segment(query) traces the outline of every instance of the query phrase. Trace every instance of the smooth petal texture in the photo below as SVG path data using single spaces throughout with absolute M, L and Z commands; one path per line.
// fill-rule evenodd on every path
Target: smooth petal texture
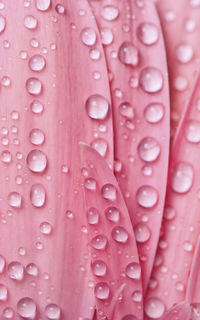
M 162 320 L 190 320 L 191 318 L 191 308 L 189 304 L 184 302 L 183 302 L 179 304 L 172 307 L 172 308 L 168 310 L 162 318 Z
M 33 319 L 37 313 L 37 319 L 63 319 L 67 320 L 92 319 L 95 305 L 93 290 L 89 285 L 92 278 L 90 267 L 90 251 L 87 247 L 88 239 L 85 232 L 86 218 L 84 209 L 84 198 L 81 181 L 79 140 L 83 139 L 90 145 L 96 136 L 109 142 L 106 159 L 111 167 L 113 162 L 112 123 L 109 86 L 104 56 L 97 28 L 86 0 L 67 0 L 63 2 L 64 10 L 56 5 L 53 0 L 48 8 L 48 1 L 17 1 L 7 0 L 1 13 L 6 19 L 6 28 L 0 36 L 2 44 L 0 48 L 1 85 L 0 100 L 1 124 L 0 204 L 1 212 L 0 234 L 1 276 L 0 283 L 6 287 L 1 304 L 0 313 L 6 315 L 12 314 L 7 308 L 12 308 L 15 319 L 28 318 Z M 95 103 L 86 107 L 85 102 L 93 95 L 102 95 L 100 103 Z M 95 47 L 101 58 L 97 61 L 93 61 L 94 53 L 90 44 L 95 41 Z M 102 72 L 100 80 L 94 80 L 93 73 L 98 70 Z M 33 30 L 29 28 L 35 26 L 35 18 L 38 26 Z M 42 11 L 36 9 L 37 2 Z M 96 115 L 105 119 L 94 119 Z M 24 22 L 25 17 L 32 15 L 28 19 Z M 5 258 L 6 267 L 2 264 Z M 50 313 L 55 312 L 54 318 Z M 25 297 L 29 299 L 20 300 Z
M 158 241 L 164 204 L 167 175 L 169 148 L 169 102 L 168 79 L 164 45 L 162 37 L 162 33 L 153 1 L 95 1 L 89 0 L 93 7 L 96 19 L 102 34 L 102 40 L 104 44 L 109 29 L 113 34 L 113 41 L 104 45 L 108 69 L 110 73 L 110 84 L 112 93 L 115 149 L 115 173 L 127 205 L 136 236 L 142 269 L 144 291 L 146 289 L 152 268 Z M 104 17 L 103 11 L 107 4 L 119 12 L 117 18 L 111 22 Z
M 97 319 L 120 320 L 125 319 L 129 315 L 130 319 L 143 319 L 142 292 L 141 271 L 140 267 L 135 239 L 128 212 L 117 182 L 112 172 L 103 158 L 99 156 L 97 152 L 87 145 L 81 145 L 82 168 L 92 180 L 96 182 L 96 190 L 89 190 L 84 183 L 85 197 L 87 211 L 85 214 L 91 213 L 88 217 L 88 232 L 92 254 L 92 269 L 94 276 L 94 290 L 96 299 Z M 94 219 L 94 212 L 98 212 L 98 221 Z
M 193 258 L 191 269 L 189 277 L 187 289 L 186 294 L 186 299 L 191 303 L 193 303 L 197 301 L 200 301 L 200 294 L 199 290 L 200 284 L 200 237 L 197 242 Z

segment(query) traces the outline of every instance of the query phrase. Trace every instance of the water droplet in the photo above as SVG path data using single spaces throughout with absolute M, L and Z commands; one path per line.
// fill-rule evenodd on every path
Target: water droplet
M 139 319 L 134 316 L 130 314 L 125 316 L 121 319 L 124 320 L 137 320 Z
M 21 263 L 16 261 L 12 261 L 14 262 L 9 263 L 7 267 L 7 271 L 8 275 L 10 278 L 15 280 L 20 281 L 24 278 L 24 269 Z
M 38 208 L 44 206 L 46 198 L 46 192 L 42 184 L 34 184 L 31 189 L 30 196 L 31 201 L 32 205 Z
M 177 76 L 174 81 L 174 86 L 177 91 L 182 91 L 186 90 L 187 86 L 188 86 L 188 82 L 186 78 L 182 76 Z
M 117 222 L 119 221 L 120 213 L 118 209 L 119 208 L 113 207 L 109 207 L 105 210 L 105 214 L 107 219 L 112 222 Z
M 125 103 L 120 104 L 119 109 L 120 114 L 124 117 L 129 119 L 133 119 L 135 115 L 134 110 L 131 105 L 127 102 L 123 102 Z
M 11 112 L 11 119 L 14 120 L 18 120 L 19 118 L 19 113 L 18 112 L 14 110 L 14 111 Z
M 145 92 L 152 93 L 154 93 L 158 92 L 162 89 L 163 83 L 163 77 L 160 71 L 160 70 L 157 69 L 153 67 L 148 67 L 144 69 L 143 69 L 140 75 L 140 84 L 142 88 Z
M 176 214 L 175 210 L 171 206 L 167 206 L 164 211 L 164 217 L 166 220 L 170 220 L 174 219 L 174 218 Z
M 3 314 L 4 318 L 9 319 L 13 319 L 14 315 L 14 313 L 13 309 L 8 307 L 9 308 L 5 308 L 3 311 Z
M 160 103 L 150 103 L 145 109 L 144 114 L 146 121 L 150 123 L 155 124 L 161 121 L 164 115 L 164 106 Z
M 96 33 L 94 29 L 90 28 L 84 28 L 81 33 L 81 39 L 84 44 L 88 46 L 93 46 L 95 44 L 96 40 Z
M 154 24 L 150 23 L 143 23 L 138 27 L 138 31 L 137 34 L 140 41 L 145 45 L 151 45 L 155 44 L 158 40 L 159 36 L 158 28 Z
M 40 173 L 44 171 L 46 169 L 47 163 L 47 158 L 45 154 L 41 151 L 36 149 L 29 152 L 29 153 L 27 157 L 27 162 L 28 168 L 32 171 L 36 173 Z
M 114 228 L 113 227 L 112 234 L 112 238 L 117 242 L 122 243 L 126 243 L 128 240 L 128 232 L 123 227 L 119 226 L 118 226 Z
M 115 20 L 119 15 L 119 9 L 117 7 L 111 6 L 107 5 L 109 6 L 104 6 L 101 11 L 101 16 L 102 16 L 104 20 L 111 21 Z
M 196 120 L 189 120 L 186 125 L 185 128 L 185 136 L 188 141 L 192 143 L 199 143 L 200 141 L 200 122 Z
M 141 222 L 139 223 L 138 223 L 134 226 L 134 230 L 136 241 L 140 243 L 143 243 L 149 240 L 150 236 L 151 236 L 149 228 L 143 223 Z
M 34 95 L 39 95 L 41 93 L 42 89 L 42 84 L 40 80 L 36 78 L 29 78 L 26 82 L 26 88 L 29 94 Z
M 193 7 L 199 7 L 200 5 L 200 0 L 189 0 L 190 5 Z
M 1 33 L 5 30 L 6 24 L 6 20 L 4 16 L 0 15 L 0 33 Z
M 101 283 L 96 284 L 95 289 L 95 294 L 96 298 L 97 298 L 101 300 L 105 300 L 109 298 L 110 291 L 109 287 L 105 282 L 101 282 Z
M 11 84 L 11 79 L 9 77 L 5 76 L 4 76 L 1 81 L 2 85 L 2 86 L 7 87 L 9 87 Z
M 22 256 L 25 256 L 27 252 L 26 250 L 27 249 L 23 247 L 19 247 L 18 250 L 18 254 Z
M 189 164 L 184 162 L 178 162 L 173 168 L 173 169 L 171 173 L 171 177 L 170 184 L 171 182 L 171 187 L 173 190 L 174 191 L 178 193 L 184 193 L 190 190 L 192 186 L 194 177 L 193 167 Z
M 93 119 L 101 120 L 105 119 L 108 113 L 109 109 L 109 103 L 106 99 L 106 98 L 100 95 L 93 95 L 89 97 L 86 102 L 86 110 L 89 117 Z
M 165 305 L 164 304 L 160 299 L 156 298 L 149 298 L 145 303 L 145 314 L 149 317 L 153 319 L 160 319 L 164 313 L 165 309 Z
M 51 0 L 36 0 L 36 8 L 40 11 L 44 11 L 48 10 L 51 4 Z
M 44 108 L 44 107 L 41 102 L 40 102 L 36 100 L 34 100 L 31 104 L 31 109 L 33 113 L 38 114 L 42 113 Z
M 8 196 L 8 202 L 10 206 L 16 208 L 20 208 L 22 204 L 22 196 L 17 192 L 11 192 Z
M 185 251 L 190 252 L 193 250 L 193 246 L 191 242 L 189 241 L 185 241 L 183 247 Z
M 103 28 L 102 30 L 101 28 L 101 36 L 102 44 L 105 45 L 110 45 L 113 41 L 113 33 L 111 29 L 107 28 Z
M 38 22 L 36 18 L 35 17 L 31 15 L 27 15 L 24 20 L 24 26 L 29 29 L 36 29 L 37 27 Z
M 108 146 L 108 144 L 106 140 L 102 139 L 98 138 L 100 139 L 95 139 L 91 144 L 92 147 L 103 157 L 105 157 L 107 152 Z
M 186 63 L 190 62 L 193 57 L 194 51 L 193 53 L 193 49 L 190 45 L 184 44 L 182 44 L 178 46 L 176 50 L 176 57 L 178 61 L 182 63 Z
M 46 315 L 48 319 L 57 320 L 59 320 L 61 316 L 61 311 L 60 307 L 56 304 L 50 304 L 46 306 L 45 311 L 45 315 Z
M 55 8 L 58 14 L 64 14 L 65 13 L 65 9 L 63 5 L 59 4 L 57 4 Z
M 154 138 L 150 137 L 146 137 L 139 143 L 138 147 L 138 151 L 140 158 L 144 161 L 148 162 L 152 162 L 156 160 L 159 157 L 160 153 L 160 146 L 156 140 Z
M 147 185 L 146 185 L 139 188 L 136 194 L 136 199 L 138 203 L 141 207 L 147 208 L 151 208 L 154 206 L 155 206 L 158 201 L 158 194 L 156 190 L 156 189 L 151 186 Z
M 142 172 L 144 176 L 150 177 L 152 175 L 153 171 L 152 167 L 146 165 L 142 167 Z
M 86 178 L 84 182 L 84 184 L 85 188 L 89 190 L 94 191 L 96 190 L 96 181 L 92 178 Z
M 184 284 L 182 282 L 178 281 L 178 283 L 177 281 L 175 286 L 177 291 L 182 292 L 184 291 Z
M 40 225 L 40 232 L 44 235 L 50 235 L 52 233 L 52 229 L 53 229 L 51 224 L 47 222 L 42 222 Z
M 38 269 L 36 265 L 33 263 L 31 263 L 27 265 L 25 269 L 27 274 L 31 276 L 37 277 L 38 273 Z
M 126 41 L 122 43 L 119 49 L 118 55 L 120 62 L 126 65 L 137 66 L 139 61 L 138 51 L 137 48 L 130 42 Z
M 195 29 L 196 25 L 195 20 L 189 19 L 187 21 L 186 19 L 185 26 L 185 30 L 188 32 L 193 32 Z
M 135 262 L 131 263 L 129 263 L 126 268 L 126 274 L 129 278 L 133 279 L 138 280 L 141 278 L 141 268 L 139 264 Z
M 107 244 L 107 238 L 103 235 L 99 235 L 95 236 L 93 239 L 92 237 L 91 243 L 92 247 L 98 250 L 104 250 Z
M 132 301 L 137 302 L 141 302 L 143 297 L 142 294 L 142 292 L 140 291 L 134 291 L 131 297 L 132 297 Z
M 87 220 L 89 224 L 94 225 L 98 224 L 99 220 L 99 212 L 96 208 L 92 207 L 87 211 Z
M 114 185 L 110 184 L 106 184 L 102 187 L 101 191 L 103 198 L 111 201 L 115 201 L 117 196 L 117 191 Z
M 26 319 L 34 319 L 36 315 L 36 305 L 34 301 L 30 298 L 29 297 L 25 297 L 21 299 L 20 299 L 17 304 L 17 311 L 20 316 Z
M 35 145 L 42 145 L 44 143 L 45 137 L 44 132 L 39 129 L 32 129 L 29 136 L 30 142 Z
M 92 270 L 95 276 L 105 276 L 107 270 L 107 266 L 106 265 L 104 262 L 105 261 L 100 260 L 96 260 L 96 261 L 92 263 Z
M 4 271 L 5 266 L 6 262 L 3 256 L 0 255 L 0 273 L 1 275 Z
M 98 60 L 100 57 L 100 51 L 96 48 L 92 48 L 90 51 L 90 58 L 93 60 Z
M 45 58 L 41 55 L 37 54 L 37 55 L 32 56 L 29 61 L 29 66 L 32 71 L 41 71 L 45 68 L 46 62 Z
M 11 162 L 12 158 L 12 156 L 10 152 L 6 150 L 2 152 L 1 155 L 1 161 L 7 164 Z
M 69 219 L 73 219 L 74 218 L 74 214 L 69 210 L 67 210 L 66 213 L 66 217 Z
M 0 301 L 6 301 L 7 299 L 8 294 L 8 290 L 7 290 L 6 286 L 5 286 L 2 284 L 0 284 Z

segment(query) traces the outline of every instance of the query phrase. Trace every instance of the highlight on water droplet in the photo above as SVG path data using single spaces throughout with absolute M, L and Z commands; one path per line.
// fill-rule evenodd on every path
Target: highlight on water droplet
M 101 300 L 105 300 L 109 298 L 110 290 L 108 285 L 106 284 L 108 283 L 102 282 L 98 283 L 97 283 L 95 287 L 95 294 L 96 298 L 100 299 Z
M 60 14 L 64 14 L 65 12 L 65 7 L 61 4 L 57 4 L 55 8 L 57 13 Z
M 41 173 L 46 169 L 47 163 L 47 158 L 45 154 L 41 151 L 36 149 L 31 151 L 30 151 L 27 157 L 27 165 L 29 169 L 33 172 L 37 173 Z
M 42 130 L 35 128 L 33 129 L 32 129 L 29 135 L 30 142 L 35 145 L 42 145 L 44 143 L 45 137 L 44 132 Z
M 31 109 L 34 114 L 39 114 L 43 112 L 44 108 L 44 107 L 42 103 L 36 100 L 34 100 L 31 104 Z
M 37 72 L 41 71 L 45 68 L 46 64 L 46 62 L 45 58 L 41 55 L 37 54 L 38 55 L 34 55 L 30 58 L 29 62 L 29 66 L 32 71 L 36 71 Z
M 9 192 L 8 199 L 8 203 L 11 207 L 16 208 L 20 208 L 22 204 L 22 196 L 17 192 L 11 192 L 10 194 Z
M 114 38 L 113 34 L 112 29 L 108 28 L 102 28 L 100 32 L 101 34 L 101 40 L 103 45 L 110 45 L 113 41 L 113 36 Z
M 40 11 L 45 11 L 49 9 L 51 4 L 51 0 L 35 0 L 36 2 L 36 8 Z
M 121 44 L 121 45 L 118 52 L 118 55 L 120 62 L 126 65 L 130 65 L 134 67 L 138 65 L 139 61 L 139 56 L 138 49 L 130 42 L 126 41 Z
M 6 24 L 6 20 L 4 16 L 2 15 L 0 15 L 0 33 L 1 33 L 5 30 Z
M 143 243 L 147 242 L 150 238 L 151 234 L 149 228 L 144 223 L 140 222 L 138 223 L 134 226 L 134 230 L 136 241 L 139 243 Z
M 34 319 L 36 315 L 36 305 L 34 301 L 30 298 L 28 297 L 24 297 L 19 300 L 17 304 L 17 311 L 19 315 L 23 318 L 28 319 Z
M 200 141 L 200 122 L 197 120 L 189 120 L 186 125 L 185 128 L 185 136 L 188 142 L 195 143 L 199 143 Z
M 27 28 L 32 30 L 37 28 L 38 22 L 38 21 L 35 17 L 31 15 L 27 15 L 24 20 L 24 26 Z
M 24 269 L 23 265 L 19 262 L 18 261 L 14 261 L 10 263 L 9 263 L 7 267 L 7 273 L 10 278 L 14 280 L 21 281 L 24 277 Z
M 0 301 L 6 301 L 7 299 L 8 294 L 8 290 L 6 286 L 2 284 L 0 284 Z
M 110 184 L 105 184 L 101 189 L 101 193 L 104 199 L 110 200 L 111 201 L 115 201 L 117 197 L 117 191 L 114 185 Z
M 103 250 L 105 249 L 107 244 L 107 240 L 106 236 L 102 235 L 99 235 L 95 236 L 93 239 L 92 237 L 91 243 L 92 247 L 98 250 Z
M 138 27 L 137 34 L 139 39 L 143 44 L 149 46 L 147 45 L 152 45 L 156 43 L 157 42 L 159 37 L 159 33 L 158 29 L 155 24 L 149 23 L 143 23 Z
M 131 262 L 133 263 L 129 263 L 126 268 L 126 275 L 130 278 L 135 280 L 139 280 L 141 277 L 141 268 L 139 264 L 135 262 Z
M 117 7 L 109 5 L 105 6 L 104 6 L 101 11 L 101 16 L 102 16 L 104 20 L 108 21 L 112 21 L 116 19 L 119 15 L 119 9 Z
M 33 78 L 29 78 L 26 82 L 26 88 L 29 94 L 34 95 L 40 95 L 40 94 L 42 91 L 42 83 L 39 79 L 32 77 Z
M 12 159 L 12 155 L 11 155 L 10 151 L 6 150 L 4 151 L 2 151 L 1 156 L 1 161 L 6 164 L 7 164 L 11 163 Z
M 106 218 L 110 221 L 112 222 L 116 222 L 115 223 L 119 221 L 120 215 L 119 209 L 115 207 L 108 207 L 105 211 Z
M 129 104 L 131 103 L 125 102 L 124 102 L 120 104 L 119 107 L 119 112 L 121 115 L 122 116 L 131 120 L 135 117 L 135 113 L 133 107 Z
M 99 221 L 99 212 L 96 208 L 92 207 L 90 207 L 87 212 L 87 222 L 91 225 L 97 225 Z
M 176 57 L 179 62 L 184 64 L 190 62 L 192 59 L 194 54 L 192 46 L 187 44 L 183 44 L 179 45 L 176 49 Z
M 84 28 L 81 32 L 81 39 L 84 44 L 88 46 L 93 46 L 96 42 L 96 33 L 94 29 L 90 28 Z
M 105 276 L 107 269 L 107 267 L 104 261 L 101 260 L 97 260 L 93 262 L 92 265 L 92 270 L 95 276 Z
M 164 115 L 164 111 L 165 109 L 163 105 L 164 104 L 158 103 L 152 103 L 148 105 L 147 106 L 145 109 L 144 114 L 146 121 L 150 123 L 155 124 L 159 123 L 162 119 Z
M 126 243 L 128 240 L 128 236 L 129 238 L 127 230 L 124 227 L 120 226 L 116 226 L 118 227 L 114 227 L 112 231 L 112 237 L 116 242 L 121 243 Z
M 92 147 L 103 157 L 105 157 L 108 149 L 108 144 L 106 140 L 99 138 L 97 139 L 95 139 L 91 144 Z
M 84 186 L 87 190 L 94 191 L 96 190 L 96 180 L 92 178 L 86 178 L 84 181 Z
M 52 225 L 48 222 L 44 221 L 46 222 L 42 222 L 40 225 L 40 232 L 44 235 L 49 235 L 51 234 L 53 229 Z
M 50 303 L 52 304 L 48 304 L 45 309 L 45 314 L 48 319 L 57 320 L 59 320 L 61 316 L 61 308 L 56 304 Z
M 136 199 L 138 204 L 142 207 L 147 208 L 151 208 L 155 206 L 157 204 L 158 200 L 158 193 L 156 189 L 149 185 L 145 185 L 141 187 L 140 187 L 137 192 L 136 195 Z
M 163 85 L 163 77 L 161 71 L 153 67 L 147 67 L 143 69 L 140 75 L 140 80 L 139 80 L 141 87 L 145 92 L 150 93 L 156 93 L 160 91 L 162 89 Z
M 161 149 L 159 143 L 152 137 L 146 137 L 142 139 L 138 146 L 138 153 L 140 157 L 143 161 L 150 162 L 156 161 L 158 157 L 159 157 Z
M 165 306 L 163 302 L 158 298 L 150 298 L 146 300 L 145 305 L 145 314 L 152 319 L 160 319 L 164 313 L 165 309 Z
M 38 268 L 34 263 L 30 263 L 26 266 L 25 270 L 28 275 L 32 276 L 37 277 L 38 273 Z
M 90 118 L 98 120 L 102 120 L 106 118 L 109 110 L 109 103 L 106 99 L 106 98 L 101 95 L 97 94 L 93 95 L 91 95 L 87 100 L 85 105 L 87 114 Z
M 33 206 L 39 208 L 43 207 L 45 203 L 46 197 L 46 191 L 42 184 L 34 184 L 31 188 L 30 195 L 30 199 Z
M 194 172 L 193 168 L 189 163 L 183 162 L 178 162 L 173 168 L 171 172 L 171 176 L 170 183 L 172 190 L 178 193 L 184 193 L 188 192 L 191 188 L 193 183 L 194 177 Z

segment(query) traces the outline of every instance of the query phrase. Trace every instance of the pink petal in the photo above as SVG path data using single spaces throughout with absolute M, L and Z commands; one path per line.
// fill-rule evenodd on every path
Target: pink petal
M 189 304 L 185 302 L 182 302 L 174 306 L 166 312 L 162 318 L 162 320 L 190 320 L 191 318 L 191 308 Z
M 187 301 L 192 302 L 200 301 L 200 294 L 199 290 L 200 284 L 200 238 L 199 238 L 197 243 L 196 246 L 191 267 L 188 283 L 187 287 L 186 296 Z

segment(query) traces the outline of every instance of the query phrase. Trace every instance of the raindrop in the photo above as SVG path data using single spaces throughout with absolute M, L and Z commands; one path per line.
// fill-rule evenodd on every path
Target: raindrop
M 126 243 L 128 240 L 128 232 L 123 227 L 119 226 L 118 226 L 114 228 L 113 227 L 112 233 L 112 237 L 116 242 L 121 243 Z
M 31 201 L 32 205 L 38 208 L 44 206 L 46 198 L 46 192 L 42 184 L 34 184 L 31 189 L 30 196 Z
M 55 8 L 57 13 L 60 14 L 64 14 L 65 13 L 65 9 L 63 5 L 59 4 L 57 4 Z
M 2 86 L 7 87 L 9 87 L 11 84 L 11 79 L 9 77 L 5 76 L 4 76 L 1 81 L 2 85 Z
M 91 144 L 92 147 L 103 157 L 105 157 L 107 152 L 108 146 L 108 144 L 106 140 L 102 139 L 98 138 L 100 139 L 95 139 Z
M 44 143 L 45 137 L 44 132 L 39 129 L 32 129 L 29 135 L 30 142 L 35 145 L 42 145 Z
M 27 265 L 25 269 L 27 274 L 31 276 L 37 277 L 38 273 L 38 269 L 36 265 L 33 263 L 31 263 Z
M 139 223 L 138 223 L 134 226 L 134 230 L 136 241 L 139 243 L 143 243 L 149 240 L 150 236 L 151 236 L 149 228 L 143 223 L 141 222 Z
M 102 30 L 101 28 L 101 40 L 103 45 L 110 45 L 113 41 L 113 33 L 111 29 L 107 28 L 103 28 Z
M 141 268 L 139 264 L 135 262 L 131 263 L 129 263 L 126 268 L 126 274 L 129 278 L 133 279 L 138 280 L 141 278 Z
M 178 283 L 177 281 L 175 286 L 177 291 L 182 292 L 184 291 L 184 286 L 182 282 L 178 281 Z
M 44 171 L 46 169 L 47 163 L 47 158 L 45 154 L 41 151 L 36 149 L 31 151 L 30 151 L 27 157 L 27 162 L 28 168 L 32 171 L 36 173 L 40 173 Z
M 1 33 L 5 30 L 6 24 L 6 20 L 4 16 L 0 15 L 0 33 Z
M 13 309 L 8 307 L 9 308 L 5 308 L 3 311 L 3 314 L 4 318 L 9 319 L 13 319 L 14 315 L 14 313 Z
M 2 152 L 1 155 L 1 161 L 7 164 L 11 162 L 12 158 L 12 156 L 10 152 L 6 150 Z
M 60 307 L 56 304 L 52 304 L 52 303 L 48 305 L 47 305 L 45 309 L 45 315 L 46 315 L 48 319 L 57 320 L 59 320 L 61 316 L 61 311 Z
M 188 141 L 192 143 L 199 143 L 200 141 L 200 122 L 196 120 L 189 120 L 186 125 L 185 128 L 185 136 Z
M 11 112 L 11 119 L 14 120 L 18 120 L 19 118 L 19 113 L 18 112 L 14 110 L 14 111 Z
M 36 8 L 40 11 L 44 11 L 48 10 L 51 4 L 51 0 L 36 0 Z
M 156 190 L 156 189 L 151 186 L 147 185 L 141 187 L 137 190 L 136 197 L 137 203 L 142 207 L 147 208 L 151 208 L 156 205 L 156 204 L 158 201 L 158 194 Z
M 36 100 L 34 100 L 31 104 L 31 109 L 33 113 L 38 114 L 42 113 L 44 108 L 44 107 L 41 102 L 40 102 Z
M 160 299 L 156 298 L 150 298 L 146 301 L 145 306 L 145 314 L 149 317 L 153 319 L 160 319 L 164 313 L 165 309 L 165 305 L 164 304 Z
M 174 209 L 175 208 L 170 207 L 172 206 L 167 206 L 164 211 L 164 218 L 167 220 L 171 220 L 175 218 L 176 213 Z
M 153 170 L 152 167 L 146 165 L 142 167 L 142 172 L 144 176 L 148 176 L 148 177 L 152 175 Z
M 4 270 L 6 262 L 3 256 L 0 255 L 0 274 L 2 274 Z
M 130 314 L 125 316 L 121 319 L 124 320 L 137 320 L 139 319 L 134 316 Z
M 161 121 L 164 115 L 164 106 L 160 103 L 150 103 L 145 109 L 144 114 L 146 121 L 150 123 L 155 124 Z
M 96 42 L 96 33 L 94 29 L 90 28 L 84 28 L 81 33 L 81 39 L 84 44 L 88 46 L 93 46 Z
M 21 299 L 20 299 L 17 304 L 17 311 L 20 316 L 26 319 L 34 319 L 36 315 L 36 305 L 34 301 L 30 298 L 29 297 L 25 297 Z
M 189 0 L 191 6 L 194 7 L 199 7 L 200 5 L 200 0 Z
M 32 71 L 41 71 L 45 68 L 46 62 L 45 58 L 41 55 L 37 54 L 37 55 L 32 56 L 29 61 L 29 66 Z
M 98 49 L 94 48 L 93 47 L 90 51 L 90 58 L 93 60 L 98 60 L 100 57 L 100 51 Z
M 176 50 L 176 57 L 178 61 L 184 64 L 185 63 L 186 63 L 190 62 L 193 57 L 194 51 L 193 53 L 193 49 L 190 45 L 184 44 L 182 44 L 178 46 Z
M 29 29 L 36 29 L 38 24 L 38 23 L 37 19 L 33 16 L 31 15 L 27 15 L 24 20 L 24 26 Z
M 100 299 L 101 300 L 105 300 L 109 298 L 110 291 L 109 286 L 104 282 L 100 282 L 102 283 L 97 283 L 95 287 L 95 294 L 96 298 Z
M 15 280 L 20 281 L 24 278 L 24 269 L 21 263 L 16 261 L 12 261 L 14 262 L 9 263 L 7 267 L 7 271 L 8 275 L 10 278 Z
M 16 208 L 20 208 L 22 204 L 22 196 L 17 192 L 11 192 L 8 196 L 8 202 L 10 206 Z
M 188 32 L 193 32 L 195 30 L 196 24 L 194 20 L 190 19 L 188 19 L 187 21 L 186 19 L 185 26 L 185 30 Z
M 148 67 L 144 69 L 143 69 L 140 75 L 140 84 L 142 88 L 145 92 L 152 93 L 154 93 L 158 92 L 162 89 L 163 83 L 163 77 L 160 71 L 160 70 L 157 69 L 153 67 Z
M 84 182 L 84 184 L 85 188 L 89 190 L 94 191 L 96 190 L 96 181 L 92 178 L 86 178 Z
M 174 166 L 172 171 L 171 174 L 171 178 L 170 182 L 172 190 L 178 193 L 185 193 L 191 189 L 193 182 L 194 176 L 193 167 L 189 164 L 185 162 L 179 162 Z
M 119 9 L 117 7 L 111 6 L 107 5 L 109 6 L 104 6 L 101 11 L 101 16 L 102 16 L 104 20 L 111 21 L 115 20 L 119 15 Z
M 160 153 L 160 146 L 156 140 L 154 138 L 150 137 L 146 137 L 139 143 L 138 147 L 138 151 L 140 158 L 144 161 L 148 162 L 152 162 L 156 160 L 159 157 Z
M 104 250 L 106 248 L 107 242 L 107 238 L 103 235 L 99 235 L 95 236 L 93 239 L 92 237 L 91 243 L 92 247 L 98 250 Z
M 126 41 L 122 43 L 119 49 L 118 55 L 120 62 L 126 65 L 137 66 L 139 61 L 138 52 L 137 48 L 130 42 Z
M 188 82 L 186 78 L 183 76 L 177 76 L 174 81 L 174 86 L 177 91 L 182 91 L 186 90 L 187 86 L 188 86 Z
M 105 210 L 105 214 L 107 219 L 112 222 L 117 222 L 119 221 L 120 213 L 118 209 L 119 208 L 113 207 L 109 207 Z
M 158 28 L 154 24 L 150 23 L 143 23 L 138 27 L 138 31 L 137 34 L 140 41 L 145 45 L 151 45 L 155 44 L 158 40 L 159 36 Z
M 42 84 L 40 80 L 36 78 L 29 78 L 26 82 L 26 88 L 29 94 L 34 95 L 39 95 L 41 93 L 42 89 Z
M 106 98 L 100 95 L 96 94 L 97 95 L 91 95 L 87 100 L 85 105 L 88 116 L 93 119 L 101 120 L 105 119 L 108 113 L 109 109 L 109 103 L 106 99 Z
M 124 117 L 132 120 L 133 119 L 135 115 L 134 110 L 130 104 L 131 103 L 125 102 L 119 105 L 119 113 Z
M 99 220 L 99 212 L 96 208 L 92 207 L 87 211 L 87 220 L 89 224 L 94 225 L 98 224 Z
M 96 260 L 96 261 L 92 263 L 92 270 L 95 276 L 105 276 L 107 270 L 107 266 L 106 265 L 104 262 L 105 261 L 100 260 Z
M 40 225 L 40 232 L 44 235 L 50 235 L 52 233 L 52 229 L 53 229 L 51 224 L 47 222 L 42 222 Z
M 117 191 L 114 185 L 110 184 L 106 184 L 102 187 L 101 191 L 103 198 L 111 201 L 115 201 L 117 196 Z
M 189 241 L 185 241 L 183 247 L 186 252 L 191 252 L 193 250 L 193 246 L 191 242 Z
M 137 302 L 141 302 L 143 297 L 142 294 L 142 292 L 140 291 L 134 291 L 131 297 L 132 297 L 132 301 Z
M 0 284 L 0 301 L 6 301 L 7 299 L 8 294 L 8 290 L 7 290 L 6 286 L 5 286 L 2 284 Z

